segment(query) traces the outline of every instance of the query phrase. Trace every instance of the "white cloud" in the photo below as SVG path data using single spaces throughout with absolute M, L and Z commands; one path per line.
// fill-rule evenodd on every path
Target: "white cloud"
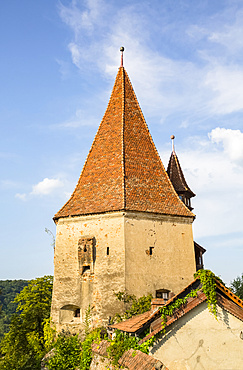
M 240 164 L 241 162 L 243 165 L 243 134 L 240 130 L 236 130 L 228 129 L 218 127 L 214 129 L 209 133 L 209 137 L 213 143 L 219 144 L 222 143 L 224 150 L 224 151 L 230 160 Z
M 240 10 L 235 12 L 234 15 L 228 24 L 227 23 L 223 25 L 221 29 L 217 29 L 213 31 L 209 34 L 208 39 L 212 42 L 223 45 L 223 46 L 227 48 L 229 52 L 236 53 L 242 51 L 243 45 L 243 12 L 240 8 Z
M 243 93 L 243 70 L 241 67 L 233 66 L 228 66 L 226 67 L 218 65 L 209 70 L 205 77 L 205 85 L 210 87 L 211 91 L 215 93 L 210 103 L 209 104 L 213 113 L 220 114 L 227 114 L 243 110 L 243 101 L 242 97 Z
M 51 193 L 55 190 L 63 186 L 63 182 L 59 179 L 51 179 L 45 178 L 45 179 L 32 187 L 32 192 L 29 194 L 34 195 L 47 195 Z
M 62 19 L 74 32 L 76 40 L 80 35 L 80 31 L 83 29 L 90 32 L 93 30 L 94 26 L 101 17 L 105 8 L 105 5 L 102 0 L 87 0 L 83 2 L 83 10 L 80 9 L 77 0 L 73 0 L 69 6 L 65 6 L 61 3 L 59 7 L 59 12 Z
M 62 176 L 55 178 L 45 178 L 38 183 L 32 186 L 32 191 L 28 193 L 19 193 L 15 194 L 15 197 L 23 201 L 31 200 L 31 199 L 42 196 L 47 196 L 51 195 L 57 198 L 61 198 L 64 202 L 70 198 L 72 192 L 75 187 L 77 179 L 72 182 L 66 180 L 67 174 L 62 174 Z M 69 166 L 73 159 L 73 155 L 69 162 Z
M 70 64 L 67 62 L 57 58 L 56 61 L 59 66 L 59 71 L 61 75 L 63 80 L 67 79 L 70 74 Z
M 27 194 L 24 193 L 20 194 L 22 193 L 19 193 L 15 194 L 15 197 L 23 201 L 26 201 L 27 199 Z
M 48 195 L 56 191 L 64 186 L 64 182 L 59 179 L 55 179 L 43 178 L 45 179 L 41 181 L 37 184 L 32 186 L 32 191 L 29 193 L 19 193 L 15 194 L 15 197 L 23 201 L 25 201 L 29 199 L 34 196 L 47 195 Z
M 71 53 L 72 59 L 73 64 L 77 66 L 79 68 L 81 68 L 82 55 L 81 51 L 79 47 L 76 43 L 73 42 L 69 44 L 68 47 Z

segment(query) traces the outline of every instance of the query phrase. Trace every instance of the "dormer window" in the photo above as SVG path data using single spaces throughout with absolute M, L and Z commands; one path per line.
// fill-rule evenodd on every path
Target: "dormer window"
M 166 289 L 158 289 L 160 290 L 156 290 L 156 298 L 161 298 L 165 300 L 166 302 L 169 298 L 169 293 L 170 291 Z

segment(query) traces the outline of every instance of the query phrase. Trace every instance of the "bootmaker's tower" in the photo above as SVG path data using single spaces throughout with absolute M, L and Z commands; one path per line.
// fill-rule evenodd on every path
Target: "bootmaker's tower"
M 109 317 L 122 309 L 122 305 L 115 297 L 114 292 L 124 291 L 139 296 L 150 293 L 156 297 L 165 296 L 170 291 L 176 293 L 191 282 L 196 268 L 192 228 L 194 215 L 178 196 L 165 170 L 154 144 L 127 73 L 121 63 L 108 105 L 88 155 L 76 187 L 70 199 L 54 217 L 57 228 L 54 264 L 54 283 L 51 315 L 58 331 L 67 328 L 75 332 L 81 329 L 87 307 L 92 306 L 93 324 L 107 321 Z

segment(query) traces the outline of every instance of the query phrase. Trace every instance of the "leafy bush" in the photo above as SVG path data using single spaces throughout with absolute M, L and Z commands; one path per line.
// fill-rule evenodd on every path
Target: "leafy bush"
M 112 357 L 112 361 L 114 365 L 117 365 L 119 360 L 123 354 L 125 352 L 130 349 L 139 350 L 147 354 L 149 353 L 149 347 L 151 347 L 152 346 L 154 341 L 154 337 L 151 338 L 139 346 L 138 342 L 141 339 L 133 336 L 130 336 L 118 330 L 115 332 L 115 336 L 114 339 L 110 341 L 110 345 L 107 349 L 108 354 L 111 359 Z
M 83 370 L 87 370 L 90 368 L 90 364 L 92 360 L 92 351 L 91 346 L 93 341 L 99 339 L 100 329 L 96 329 L 89 333 L 86 337 L 84 341 L 81 341 L 78 336 L 79 335 L 71 336 L 59 335 L 58 338 L 54 344 L 55 351 L 55 355 L 49 360 L 47 365 L 49 370 L 73 370 L 77 369 Z
M 81 359 L 81 342 L 77 335 L 75 336 L 71 336 L 67 337 L 63 336 L 59 336 L 55 344 L 55 355 L 49 360 L 48 365 L 48 370 L 67 370 L 76 369 L 80 363 Z
M 151 308 L 151 304 L 152 296 L 151 294 L 137 298 L 133 295 L 128 295 L 127 293 L 123 292 L 119 292 L 115 294 L 118 300 L 122 301 L 126 304 L 127 308 L 124 314 L 120 315 L 121 314 L 117 314 L 113 317 L 112 322 L 119 322 L 123 320 L 125 320 L 135 315 L 143 313 L 150 310 Z

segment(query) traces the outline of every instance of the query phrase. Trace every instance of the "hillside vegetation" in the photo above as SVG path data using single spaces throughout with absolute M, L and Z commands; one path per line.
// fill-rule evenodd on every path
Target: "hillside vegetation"
M 1 306 L 0 313 L 0 342 L 3 336 L 3 335 L 9 331 L 9 327 L 11 319 L 11 316 L 16 312 L 17 304 L 18 303 L 13 302 L 14 299 L 17 294 L 28 284 L 28 280 L 0 280 L 0 308 Z

